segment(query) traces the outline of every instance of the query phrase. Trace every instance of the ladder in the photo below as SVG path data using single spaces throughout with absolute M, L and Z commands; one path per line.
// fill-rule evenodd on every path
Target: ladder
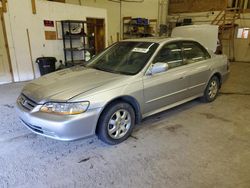
M 241 19 L 240 18 L 241 9 L 237 8 L 228 8 L 218 13 L 218 14 L 215 18 L 211 23 L 213 25 L 218 25 L 219 27 L 219 39 L 221 44 L 221 46 L 223 41 L 228 41 L 229 47 L 229 59 L 231 56 L 231 51 L 232 53 L 232 58 L 234 61 L 234 39 L 235 29 L 237 25 L 236 23 L 235 23 L 237 19 Z

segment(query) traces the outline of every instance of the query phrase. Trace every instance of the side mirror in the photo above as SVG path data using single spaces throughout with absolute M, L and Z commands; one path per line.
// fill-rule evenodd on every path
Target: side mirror
M 158 62 L 154 64 L 153 65 L 150 72 L 152 75 L 159 73 L 164 72 L 168 70 L 168 64 L 166 63 Z

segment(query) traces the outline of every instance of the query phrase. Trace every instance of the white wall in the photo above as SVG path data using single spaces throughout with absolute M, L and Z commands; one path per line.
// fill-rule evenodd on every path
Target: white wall
M 106 0 L 80 0 L 81 1 L 81 5 L 86 6 L 96 7 L 103 8 L 107 9 L 108 27 L 108 38 L 109 44 L 111 44 L 110 37 L 112 36 L 114 43 L 116 40 L 116 34 L 117 32 L 121 33 L 120 30 L 120 22 L 121 24 L 120 15 L 120 3 L 117 3 Z M 144 0 L 144 2 L 142 3 L 122 2 L 121 5 L 121 17 L 129 16 L 134 17 L 144 17 L 150 19 L 158 19 L 158 0 Z M 78 4 L 79 4 L 79 0 L 70 0 L 66 0 L 67 3 Z
M 64 60 L 63 51 L 63 45 L 62 40 L 45 40 L 43 20 L 51 20 L 56 21 L 69 19 L 76 20 L 86 20 L 86 17 L 103 18 L 105 19 L 107 25 L 107 13 L 105 9 L 87 7 L 85 6 L 69 5 L 71 4 L 58 3 L 36 0 L 36 4 L 37 14 L 32 14 L 31 1 L 25 0 L 8 0 L 8 10 L 4 16 L 5 18 L 6 28 L 8 35 L 8 40 L 14 77 L 14 81 L 22 81 L 29 80 L 33 79 L 33 75 L 31 63 L 35 64 L 35 77 L 38 77 L 39 75 L 38 67 L 35 61 L 37 57 L 46 56 L 53 56 L 60 60 Z M 31 62 L 26 29 L 28 28 L 30 37 L 32 53 L 33 58 Z M 106 34 L 107 32 L 107 26 L 106 28 Z

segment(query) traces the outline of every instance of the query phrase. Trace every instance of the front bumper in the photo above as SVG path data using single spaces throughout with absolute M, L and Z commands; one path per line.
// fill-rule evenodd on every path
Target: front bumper
M 226 82 L 226 79 L 227 81 L 230 73 L 230 71 L 227 71 L 226 73 L 222 75 L 221 81 L 221 85 L 222 84 Z
M 42 105 L 37 105 L 33 110 L 29 110 L 24 107 L 17 101 L 16 110 L 18 115 L 26 127 L 30 129 L 34 133 L 41 135 L 58 140 L 65 141 L 69 141 L 78 139 L 90 136 L 95 134 L 95 131 L 99 115 L 101 111 L 101 108 L 93 109 L 89 110 L 84 113 L 76 115 L 58 115 L 40 112 L 39 110 Z

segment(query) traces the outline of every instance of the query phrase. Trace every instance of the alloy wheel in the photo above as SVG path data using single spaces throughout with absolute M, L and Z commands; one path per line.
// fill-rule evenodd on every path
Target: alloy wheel
M 127 133 L 130 128 L 131 124 L 131 117 L 130 113 L 127 110 L 123 109 L 119 109 L 121 110 L 117 110 L 111 117 L 108 123 L 108 133 L 111 138 L 115 139 L 119 139 L 123 137 Z
M 209 87 L 208 94 L 210 98 L 211 99 L 215 98 L 218 92 L 218 82 L 217 84 L 216 80 L 214 80 L 210 83 Z

